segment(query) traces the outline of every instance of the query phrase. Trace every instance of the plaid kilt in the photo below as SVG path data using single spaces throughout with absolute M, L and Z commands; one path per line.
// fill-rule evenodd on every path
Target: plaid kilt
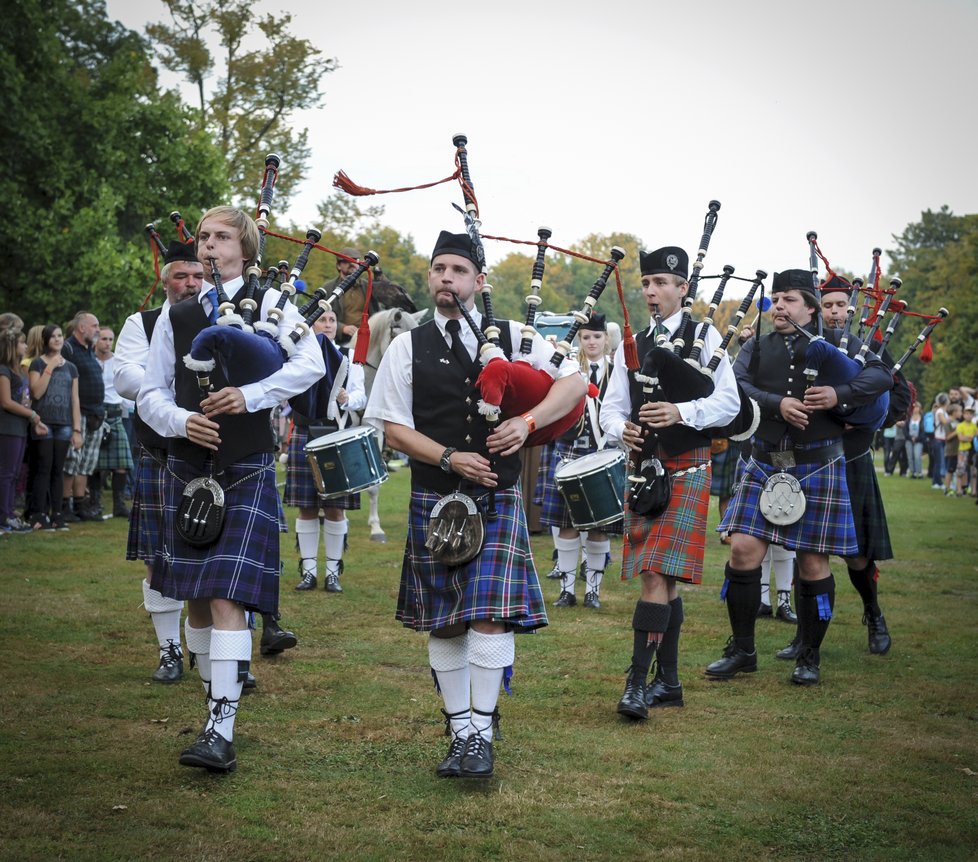
M 541 505 L 540 522 L 546 527 L 574 528 L 567 507 L 554 479 L 555 470 L 566 460 L 573 460 L 597 451 L 597 447 L 584 447 L 576 448 L 570 443 L 555 441 L 541 456 L 549 456 L 550 463 L 546 472 L 546 483 L 543 488 Z M 619 520 L 595 529 L 606 534 L 621 535 L 623 528 L 623 521 Z M 543 462 L 541 458 L 540 478 L 544 475 Z
M 520 487 L 518 483 L 510 488 L 496 491 L 495 500 L 498 517 L 485 523 L 486 539 L 482 551 L 474 560 L 462 566 L 448 567 L 434 560 L 425 546 L 430 512 L 442 495 L 413 485 L 411 493 L 408 530 L 401 575 L 396 617 L 404 626 L 420 631 L 430 631 L 474 620 L 489 620 L 508 623 L 518 632 L 526 632 L 547 625 L 545 603 L 531 552 Z M 480 489 L 478 503 L 482 509 L 486 503 L 485 489 Z
M 103 434 L 100 425 L 92 431 L 84 431 L 82 445 L 79 451 L 69 447 L 67 458 L 64 467 L 64 474 L 72 476 L 76 475 L 89 476 L 95 471 L 98 463 L 100 447 Z M 87 427 L 83 416 L 83 428 Z
M 216 543 L 206 548 L 195 548 L 185 543 L 175 529 L 177 509 L 187 480 L 208 474 L 170 455 L 163 478 L 164 508 L 162 543 L 155 555 L 151 586 L 167 597 L 179 600 L 225 598 L 239 603 L 249 610 L 274 613 L 278 610 L 280 563 L 279 532 L 285 532 L 284 517 L 275 481 L 274 458 L 271 453 L 257 453 L 226 467 L 219 480 L 225 491 L 225 517 L 222 531 Z M 256 471 L 257 475 L 231 488 L 234 483 Z
M 136 471 L 127 541 L 126 560 L 152 561 L 161 543 L 163 511 L 163 479 L 165 471 L 160 462 L 165 460 L 166 452 L 157 452 L 155 458 L 149 454 L 145 448 L 141 447 L 140 461 Z
M 132 470 L 134 465 L 129 438 L 124 427 L 122 417 L 105 418 L 105 423 L 111 430 L 111 436 L 105 444 L 100 446 L 97 465 L 97 470 Z
M 553 443 L 548 443 L 541 448 L 539 466 L 534 492 L 533 503 L 538 506 L 543 507 L 547 488 L 553 486 Z
M 725 498 L 731 497 L 737 476 L 740 451 L 738 444 L 731 442 L 724 452 L 711 456 L 711 472 L 710 495 Z
M 845 556 L 853 556 L 859 553 L 847 484 L 844 458 L 838 458 L 828 464 L 803 464 L 787 471 L 798 480 L 806 498 L 806 511 L 799 521 L 787 526 L 777 526 L 764 519 L 759 509 L 760 495 L 768 478 L 779 471 L 769 464 L 761 463 L 752 457 L 748 462 L 741 481 L 718 527 L 717 532 L 744 533 L 784 547 L 788 550 Z M 800 444 L 799 448 L 819 448 L 838 443 L 838 438 Z
M 699 447 L 674 457 L 665 459 L 662 463 L 673 473 L 695 467 L 705 467 L 673 479 L 670 503 L 665 512 L 653 519 L 630 512 L 626 502 L 624 526 L 623 556 L 621 579 L 626 580 L 639 576 L 644 571 L 651 571 L 692 584 L 701 584 L 709 504 L 710 464 L 711 459 L 709 447 Z
M 846 462 L 846 480 L 850 497 L 859 555 L 874 560 L 887 560 L 893 557 L 885 510 L 877 480 L 872 451 L 868 451 Z
M 288 449 L 284 498 L 285 505 L 303 508 L 315 508 L 324 504 L 319 495 L 304 448 L 309 439 L 309 427 L 294 425 Z M 360 510 L 360 493 L 331 498 L 324 503 L 330 507 L 347 510 Z

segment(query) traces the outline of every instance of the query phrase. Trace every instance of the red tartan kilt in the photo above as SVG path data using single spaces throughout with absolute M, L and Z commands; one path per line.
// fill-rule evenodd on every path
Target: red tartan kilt
M 650 571 L 688 583 L 699 584 L 702 580 L 711 475 L 709 447 L 700 447 L 663 461 L 671 473 L 702 465 L 706 468 L 673 479 L 671 502 L 665 512 L 653 519 L 631 513 L 626 501 L 623 550 L 622 581 L 638 576 L 644 571 Z

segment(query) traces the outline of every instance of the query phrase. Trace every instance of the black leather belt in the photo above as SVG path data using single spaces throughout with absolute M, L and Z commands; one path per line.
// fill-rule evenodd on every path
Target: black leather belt
M 825 464 L 844 455 L 844 448 L 841 441 L 828 446 L 812 449 L 803 449 L 795 448 L 784 450 L 763 450 L 756 445 L 752 446 L 752 457 L 756 460 L 771 465 L 778 466 L 775 462 L 777 454 L 783 454 L 792 456 L 796 465 L 809 464 Z

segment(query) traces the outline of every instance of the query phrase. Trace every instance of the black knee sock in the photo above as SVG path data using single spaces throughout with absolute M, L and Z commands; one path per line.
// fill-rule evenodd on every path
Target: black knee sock
M 761 595 L 761 568 L 746 570 L 735 569 L 728 563 L 725 568 L 726 586 L 725 598 L 734 641 L 739 648 L 749 653 L 755 650 L 754 638 L 756 617 Z
M 826 579 L 811 581 L 802 580 L 798 592 L 798 615 L 802 638 L 802 648 L 819 648 L 823 640 L 831 620 L 834 607 L 835 589 L 834 577 L 831 575 Z
M 655 651 L 668 627 L 671 611 L 671 605 L 643 601 L 639 600 L 636 605 L 633 621 L 634 638 L 633 642 L 632 673 L 640 676 L 643 680 L 647 677 Z
M 848 568 L 849 577 L 852 584 L 859 594 L 863 602 L 865 611 L 875 616 L 879 614 L 877 581 L 878 571 L 874 560 L 869 560 L 867 566 L 863 569 Z
M 683 602 L 681 596 L 669 602 L 670 612 L 668 626 L 663 635 L 657 654 L 658 667 L 657 676 L 668 685 L 674 686 L 679 684 L 678 671 L 678 652 L 681 626 L 684 620 Z

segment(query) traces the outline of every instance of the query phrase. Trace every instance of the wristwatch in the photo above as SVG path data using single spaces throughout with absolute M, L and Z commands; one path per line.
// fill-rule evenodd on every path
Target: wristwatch
M 450 456 L 458 450 L 454 447 L 447 447 L 442 454 L 439 463 L 440 468 L 446 473 L 453 473 L 450 461 Z

